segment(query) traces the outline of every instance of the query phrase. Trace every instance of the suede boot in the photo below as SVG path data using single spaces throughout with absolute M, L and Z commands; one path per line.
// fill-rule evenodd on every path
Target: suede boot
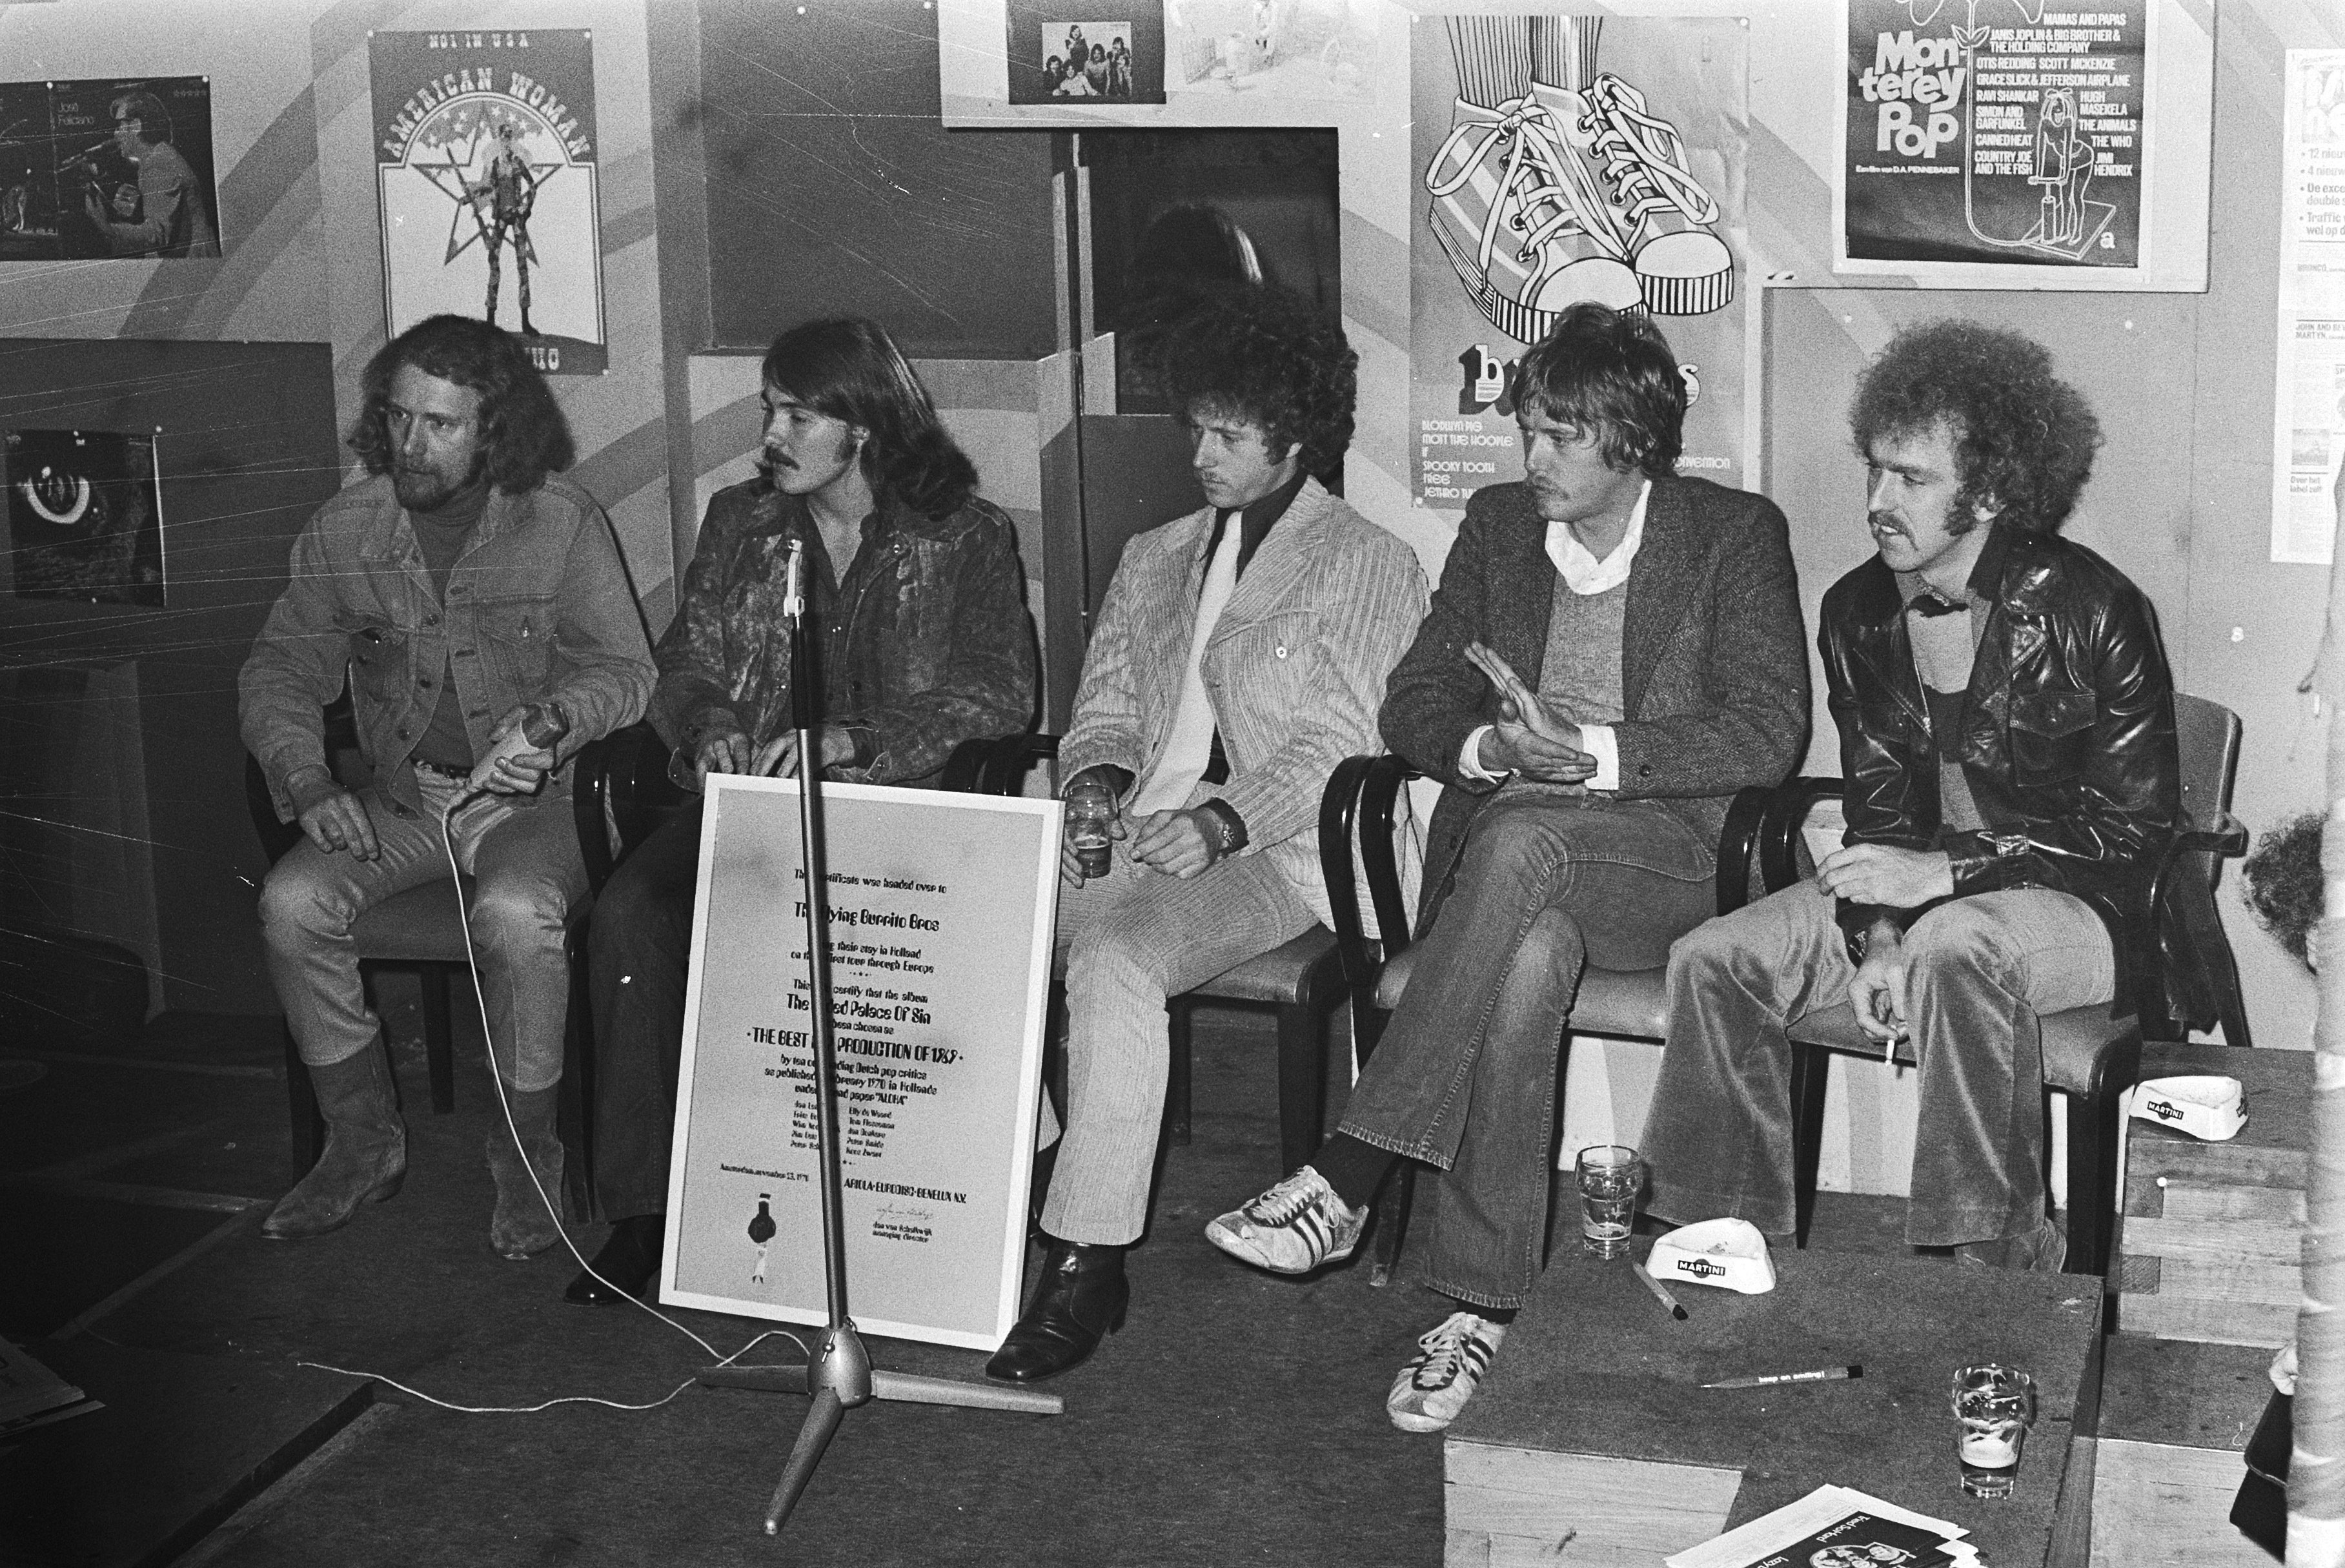
M 330 1065 L 306 1068 L 329 1134 L 318 1164 L 276 1205 L 263 1224 L 260 1235 L 269 1239 L 297 1239 L 325 1234 L 347 1223 L 361 1202 L 380 1202 L 397 1194 L 405 1170 L 405 1133 L 397 1110 L 387 1055 L 379 1039 L 348 1059 Z
M 497 1187 L 490 1236 L 492 1247 L 508 1259 L 523 1259 L 553 1246 L 562 1237 L 558 1217 L 564 1201 L 563 1190 L 564 1152 L 554 1127 L 559 1084 L 535 1091 L 522 1091 L 506 1084 L 503 1091 L 512 1114 L 512 1132 L 499 1122 L 487 1139 L 487 1160 Z
M 1124 1247 L 1076 1244 L 1051 1238 L 1043 1264 L 1041 1279 L 1032 1301 L 985 1369 L 990 1378 L 1024 1383 L 1037 1382 L 1069 1369 L 1089 1358 L 1104 1334 L 1121 1329 L 1131 1293 L 1123 1268 Z

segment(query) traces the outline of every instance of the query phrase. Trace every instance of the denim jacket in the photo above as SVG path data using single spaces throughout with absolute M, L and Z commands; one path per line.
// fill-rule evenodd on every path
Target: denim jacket
M 887 503 L 864 520 L 860 550 L 840 583 L 812 563 L 827 560 L 804 502 L 752 479 L 712 496 L 684 583 L 679 612 L 655 650 L 660 678 L 652 704 L 652 721 L 669 744 L 690 750 L 710 732 L 736 728 L 759 748 L 791 726 L 789 638 L 781 613 L 787 544 L 794 535 L 807 544 L 810 612 L 827 634 L 816 651 L 824 687 L 821 720 L 849 729 L 858 743 L 854 762 L 827 769 L 827 777 L 860 783 L 933 784 L 955 746 L 965 739 L 1023 732 L 1034 718 L 1035 654 L 1011 521 L 997 507 L 974 496 L 949 515 L 934 520 Z
M 571 724 L 556 752 L 564 764 L 581 747 L 641 716 L 655 677 L 643 626 L 604 512 L 582 489 L 556 476 L 522 495 L 495 491 L 448 579 L 444 606 L 433 593 L 415 532 L 388 478 L 375 475 L 327 501 L 294 542 L 289 581 L 239 673 L 240 723 L 247 748 L 260 761 L 281 818 L 294 816 L 286 779 L 306 767 L 326 765 L 321 711 L 349 680 L 361 749 L 395 809 L 413 812 L 421 807 L 410 759 L 437 705 L 443 671 L 452 676 L 473 751 L 485 754 L 492 728 L 512 709 L 531 700 L 558 699 Z M 567 793 L 566 765 L 538 798 Z

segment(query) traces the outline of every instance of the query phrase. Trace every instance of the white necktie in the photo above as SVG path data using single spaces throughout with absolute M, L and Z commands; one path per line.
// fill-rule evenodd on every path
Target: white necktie
M 1233 511 L 1223 524 L 1222 537 L 1207 568 L 1179 699 L 1166 745 L 1136 797 L 1131 811 L 1136 816 L 1183 808 L 1209 764 L 1216 722 L 1202 677 L 1202 657 L 1216 624 L 1233 590 L 1243 532 L 1243 514 Z

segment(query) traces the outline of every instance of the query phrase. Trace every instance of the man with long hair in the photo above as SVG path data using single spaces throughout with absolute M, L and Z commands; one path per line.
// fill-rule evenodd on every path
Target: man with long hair
M 1674 353 L 1646 316 L 1580 303 L 1525 356 L 1511 392 L 1526 478 L 1481 488 L 1471 500 L 1426 620 L 1391 680 L 1380 728 L 1394 750 L 1445 786 L 1430 825 L 1414 975 L 1333 1136 L 1310 1165 L 1207 1227 L 1208 1237 L 1233 1256 L 1280 1273 L 1304 1273 L 1350 1255 L 1376 1190 L 1399 1158 L 1433 1167 L 1430 1285 L 1453 1308 L 1392 1382 L 1386 1409 L 1403 1431 L 1437 1431 L 1462 1410 L 1540 1271 L 1548 1217 L 1558 1050 L 1584 966 L 1658 968 L 1673 941 L 1714 911 L 1714 845 L 1735 790 L 1779 782 L 1797 762 L 1807 723 L 1806 664 L 1786 519 L 1766 498 L 1674 474 L 1688 394 Z
M 1643 1144 L 1654 1175 L 1650 1212 L 1680 1222 L 1735 1215 L 1776 1236 L 1794 1230 L 1786 1024 L 1846 1004 L 1869 1039 L 1919 1064 L 1919 1107 L 1905 1233 L 1909 1245 L 1952 1247 L 1970 1264 L 2056 1272 L 2065 1236 L 2046 1205 L 2039 1013 L 2111 1001 L 2119 968 L 2157 983 L 2151 881 L 2178 819 L 2178 765 L 2170 677 L 2147 598 L 2097 554 L 2057 536 L 2089 474 L 2101 433 L 2089 407 L 2035 341 L 1974 322 L 1948 319 L 1902 330 L 1861 376 L 1851 416 L 1875 554 L 1825 594 L 1820 641 L 1841 748 L 1846 834 L 1810 880 L 1709 923 L 1677 945 L 1669 967 L 1669 1041 Z
M 960 741 L 1023 731 L 1033 720 L 1035 655 L 1011 519 L 976 494 L 978 473 L 942 425 L 926 388 L 881 326 L 861 318 L 815 320 L 777 336 L 762 363 L 764 424 L 756 476 L 712 496 L 684 583 L 680 610 L 655 648 L 659 677 L 649 717 L 696 790 L 710 771 L 792 777 L 798 772 L 789 644 L 782 610 L 789 545 L 804 545 L 810 622 L 823 648 L 819 768 L 827 779 L 931 788 Z M 592 1268 L 571 1281 L 566 1298 L 583 1304 L 614 1304 L 649 1288 L 661 1257 L 702 816 L 696 806 L 646 838 L 614 875 L 597 902 L 589 934 L 597 1072 L 595 1181 L 600 1206 L 615 1222 Z
M 1329 916 L 1313 828 L 1327 778 L 1347 754 L 1376 748 L 1374 716 L 1387 675 L 1422 616 L 1426 588 L 1413 552 L 1325 489 L 1352 435 L 1356 359 L 1335 324 L 1275 291 L 1255 290 L 1200 311 L 1168 345 L 1162 372 L 1189 434 L 1206 506 L 1126 544 L 1092 634 L 1060 759 L 1070 810 L 1058 921 L 1065 962 L 1070 1107 L 1041 1223 L 1049 1241 L 1039 1289 L 987 1369 L 993 1377 L 1030 1383 L 1077 1366 L 1122 1317 L 1129 1297 L 1122 1256 L 1142 1233 L 1167 1077 L 1166 1000 L 1296 936 Z M 1075 834 L 1083 817 L 1112 819 L 1106 835 L 1087 874 Z
M 487 1005 L 491 1055 L 513 1117 L 488 1142 L 497 1196 L 490 1242 L 503 1256 L 523 1257 L 553 1245 L 560 1233 L 540 1191 L 559 1200 L 563 1152 L 553 1126 L 568 994 L 564 922 L 587 887 L 569 802 L 569 760 L 582 746 L 640 716 L 654 680 L 646 639 L 606 517 L 589 494 L 557 475 L 574 457 L 567 425 L 546 384 L 513 338 L 476 320 L 439 315 L 409 329 L 375 355 L 363 372 L 361 412 L 348 442 L 370 475 L 324 504 L 294 543 L 288 582 L 239 677 L 242 730 L 284 820 L 299 821 L 304 837 L 269 872 L 260 900 L 270 974 L 330 1131 L 320 1162 L 273 1209 L 261 1232 L 273 1239 L 313 1237 L 348 1222 L 360 1202 L 391 1196 L 405 1170 L 405 1142 L 378 1020 L 367 1006 L 350 931 L 358 915 L 397 893 L 437 881 L 464 906 Z M 344 689 L 346 673 L 360 748 L 373 781 L 355 791 L 337 781 L 326 749 L 321 710 Z M 551 744 L 503 745 L 528 718 L 553 716 L 567 727 Z M 474 879 L 461 894 L 450 862 Z

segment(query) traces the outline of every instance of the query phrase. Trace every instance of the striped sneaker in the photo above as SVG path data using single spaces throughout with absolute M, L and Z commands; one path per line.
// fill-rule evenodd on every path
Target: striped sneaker
M 1347 1208 L 1324 1177 L 1308 1165 L 1235 1210 L 1223 1215 L 1206 1227 L 1206 1237 L 1221 1249 L 1240 1259 L 1274 1272 L 1299 1275 L 1350 1257 L 1357 1244 L 1369 1211 L 1365 1205 L 1355 1210 Z
M 1451 1424 L 1471 1397 L 1508 1331 L 1505 1325 L 1486 1321 L 1471 1312 L 1457 1312 L 1418 1339 L 1419 1352 L 1397 1373 L 1386 1401 L 1388 1414 L 1397 1429 L 1416 1432 L 1435 1432 Z

